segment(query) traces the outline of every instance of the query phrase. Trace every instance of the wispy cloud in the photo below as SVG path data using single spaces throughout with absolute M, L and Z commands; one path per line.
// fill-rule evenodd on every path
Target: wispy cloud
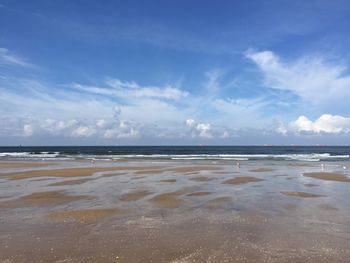
M 72 84 L 72 88 L 82 91 L 94 94 L 103 95 L 107 95 L 122 98 L 132 99 L 133 98 L 153 98 L 157 99 L 178 100 L 187 96 L 188 96 L 188 92 L 182 90 L 178 88 L 170 86 L 161 87 L 149 86 L 143 87 L 135 82 L 122 81 L 118 79 L 110 79 L 106 81 L 106 86 L 91 86 L 74 83 Z
M 264 51 L 258 52 L 250 50 L 246 53 L 246 57 L 252 61 L 258 66 L 262 73 L 264 78 L 264 84 L 271 89 L 281 90 L 291 92 L 312 105 L 317 105 L 321 110 L 323 105 L 326 107 L 332 105 L 347 107 L 350 94 L 350 76 L 347 72 L 347 66 L 340 63 L 332 63 L 321 56 L 305 56 L 289 62 L 282 61 L 278 55 L 271 51 Z
M 0 66 L 3 65 L 8 65 L 26 67 L 32 67 L 32 64 L 31 64 L 24 59 L 17 55 L 11 52 L 6 48 L 0 48 Z

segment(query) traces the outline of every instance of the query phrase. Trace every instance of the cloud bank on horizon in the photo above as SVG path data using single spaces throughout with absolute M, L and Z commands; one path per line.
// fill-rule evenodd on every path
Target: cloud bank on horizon
M 350 5 L 347 1 L 249 1 L 223 2 L 219 5 L 209 1 L 194 2 L 176 1 L 132 1 L 124 2 L 107 1 L 102 7 L 98 2 L 62 1 L 51 3 L 44 1 L 0 1 L 0 141 L 0 145 L 68 145 L 124 144 L 131 145 L 170 145 L 222 144 L 229 145 L 264 144 L 350 144 L 350 114 L 349 105 L 350 91 L 349 52 L 347 48 L 350 38 L 347 33 L 350 19 L 347 15 Z

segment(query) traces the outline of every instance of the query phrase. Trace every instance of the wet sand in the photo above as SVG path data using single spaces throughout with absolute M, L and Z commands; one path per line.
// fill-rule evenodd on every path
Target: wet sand
M 72 195 L 68 194 L 63 191 L 48 191 L 46 192 L 37 192 L 27 195 L 21 197 L 17 199 L 8 201 L 0 202 L 0 208 L 3 207 L 22 207 L 28 205 L 56 205 L 85 199 L 87 200 L 95 198 L 93 196 L 81 195 Z
M 94 180 L 92 179 L 77 179 L 73 180 L 67 180 L 63 181 L 50 184 L 47 186 L 58 186 L 73 185 L 77 185 L 82 184 L 89 181 Z
M 204 192 L 194 192 L 186 195 L 189 196 L 204 196 L 209 195 L 212 193 L 210 192 L 206 192 L 202 191 Z
M 212 178 L 210 178 L 206 176 L 199 176 L 197 177 L 193 177 L 188 180 L 190 180 L 198 182 L 206 182 L 214 179 Z
M 156 206 L 164 208 L 176 208 L 180 206 L 184 201 L 180 198 L 180 196 L 188 192 L 187 190 L 180 190 L 178 191 L 170 192 L 157 195 L 150 200 L 156 205 Z
M 256 168 L 258 169 L 253 169 L 249 171 L 256 172 L 271 172 L 274 170 L 271 168 Z
M 14 162 L 0 162 L 0 169 L 15 168 L 28 168 L 39 167 L 43 167 L 48 166 L 53 164 L 51 163 L 46 162 L 44 163 L 31 163 L 12 161 Z
M 281 193 L 284 195 L 288 196 L 292 196 L 304 198 L 309 198 L 324 197 L 324 195 L 320 195 L 306 192 L 302 192 L 282 191 Z
M 135 201 L 143 198 L 148 195 L 152 194 L 153 193 L 146 190 L 141 190 L 139 191 L 130 192 L 126 194 L 125 194 L 120 197 L 120 200 L 125 201 Z
M 163 179 L 165 180 L 160 180 L 160 182 L 167 183 L 174 183 L 178 180 L 174 179 Z
M 324 180 L 329 181 L 346 182 L 350 182 L 350 178 L 348 178 L 345 174 L 326 172 L 313 172 L 311 173 L 306 173 L 302 174 L 306 177 L 309 177 Z
M 41 162 L 22 163 L 0 166 L 0 262 L 163 262 L 316 262 L 350 262 L 350 236 L 349 232 L 350 212 L 349 169 L 339 173 L 343 163 L 331 163 L 326 166 L 328 170 L 322 171 L 319 164 L 298 164 L 242 162 L 240 168 L 229 162 L 212 163 L 204 161 L 190 162 L 173 161 L 165 162 L 98 162 L 94 164 L 79 162 L 60 162 L 52 163 Z
M 234 185 L 245 184 L 250 183 L 263 181 L 263 179 L 255 178 L 257 177 L 243 176 L 240 176 L 230 179 L 224 181 L 223 184 L 230 184 Z
M 51 220 L 62 221 L 66 221 L 70 219 L 73 219 L 75 223 L 76 222 L 83 224 L 89 224 L 94 223 L 97 221 L 106 217 L 118 215 L 118 216 L 128 214 L 126 213 L 130 212 L 124 209 L 112 208 L 114 209 L 97 209 L 77 210 L 67 211 L 51 213 L 47 215 L 47 218 Z

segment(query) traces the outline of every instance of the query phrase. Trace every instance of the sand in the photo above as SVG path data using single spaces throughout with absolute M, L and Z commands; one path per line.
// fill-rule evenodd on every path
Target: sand
M 314 187 L 319 186 L 317 184 L 307 183 L 303 185 L 306 187 Z
M 32 163 L 22 162 L 17 162 L 13 161 L 15 162 L 0 162 L 0 169 L 18 168 L 28 168 L 43 167 L 48 166 L 53 164 L 48 162 L 42 163 L 36 163 L 30 162 Z
M 346 182 L 350 182 L 350 179 L 344 174 L 339 173 L 323 172 L 312 172 L 310 173 L 303 173 L 303 176 L 318 179 L 329 181 Z
M 0 173 L 0 176 L 7 177 L 14 180 L 31 178 L 40 177 L 71 177 L 90 176 L 95 173 L 100 172 L 116 171 L 131 170 L 138 170 L 149 169 L 149 167 L 135 166 L 137 167 L 125 166 L 121 166 L 117 167 L 95 167 L 73 168 L 56 169 L 44 170 L 37 170 L 21 172 L 7 173 Z
M 293 211 L 297 209 L 298 206 L 294 204 L 288 204 L 290 203 L 281 205 L 281 207 L 287 210 Z
M 330 204 L 324 203 L 323 204 L 319 204 L 317 207 L 322 210 L 329 211 L 334 211 L 338 210 L 338 208 Z
M 212 192 L 207 192 L 204 191 L 200 192 L 194 192 L 186 195 L 189 196 L 204 196 L 212 194 L 210 193 Z
M 241 165 L 239 175 L 253 175 L 236 177 L 237 167 L 230 162 L 219 162 L 214 165 L 211 161 L 160 161 L 156 163 L 146 160 L 137 162 L 121 161 L 113 163 L 114 167 L 104 167 L 112 162 L 96 162 L 93 167 L 77 168 L 91 163 L 69 161 L 60 163 L 64 169 L 41 167 L 45 172 L 39 172 L 38 167 L 27 168 L 33 171 L 12 170 L 19 181 L 13 179 L 3 167 L 0 172 L 7 172 L 0 179 L 0 194 L 4 199 L 0 199 L 0 261 L 13 263 L 30 262 L 184 262 L 306 262 L 314 263 L 348 262 L 350 257 L 349 208 L 350 191 L 348 191 L 348 180 L 324 183 L 318 178 L 298 176 L 306 171 L 319 171 L 319 163 L 292 166 L 284 162 L 247 162 Z M 250 173 L 254 168 L 267 167 L 271 164 L 274 172 L 261 174 Z M 289 181 L 273 175 L 285 175 L 294 179 Z M 142 175 L 134 175 L 139 171 L 149 171 Z M 316 188 L 307 188 L 313 183 L 319 184 Z M 191 179 L 202 178 L 203 182 Z M 97 170 L 101 172 L 90 177 Z M 107 179 L 105 173 L 112 174 Z
M 210 209 L 217 209 L 224 208 L 229 204 L 232 202 L 232 198 L 227 196 L 223 196 L 225 197 L 220 197 L 213 199 L 210 200 L 203 206 Z
M 188 190 L 177 190 L 179 191 L 169 192 L 165 193 L 154 196 L 151 200 L 156 206 L 164 208 L 178 208 L 184 201 L 178 197 L 188 192 Z
M 201 166 L 197 166 L 183 167 L 179 167 L 171 168 L 167 169 L 167 171 L 171 171 L 181 173 L 185 173 L 201 171 L 212 171 L 221 170 L 225 168 L 218 166 L 213 166 L 203 165 Z
M 239 176 L 241 177 L 237 177 L 230 179 L 224 181 L 223 184 L 229 184 L 234 185 L 245 184 L 255 182 L 259 182 L 264 180 L 255 177 L 245 176 Z
M 140 191 L 135 191 L 127 193 L 128 194 L 123 194 L 120 198 L 121 201 L 134 201 L 139 200 L 143 198 L 148 195 L 152 194 L 152 192 L 145 190 L 138 190 Z
M 178 180 L 174 179 L 163 179 L 165 180 L 160 180 L 160 182 L 169 183 L 174 183 Z
M 17 207 L 23 207 L 33 205 L 58 205 L 75 201 L 82 200 L 89 200 L 94 199 L 94 196 L 80 195 L 72 195 L 68 194 L 63 191 L 48 191 L 44 192 L 37 192 L 18 198 L 18 199 L 0 202 L 0 207 L 12 208 Z
M 252 172 L 270 172 L 274 170 L 270 168 L 259 168 L 250 170 Z
M 145 174 L 159 174 L 163 172 L 164 172 L 164 170 L 156 169 L 152 170 L 148 170 L 140 171 L 136 171 L 135 174 L 142 174 L 140 175 Z
M 72 219 L 76 222 L 82 224 L 90 224 L 95 223 L 99 220 L 109 216 L 116 216 L 125 215 L 129 213 L 129 211 L 124 209 L 116 208 L 113 208 L 109 209 L 97 209 L 75 210 L 58 212 L 54 212 L 47 215 L 47 218 L 53 220 L 63 221 L 65 220 Z
M 197 177 L 193 177 L 188 180 L 190 180 L 198 182 L 206 182 L 214 179 L 212 178 L 210 178 L 206 176 L 199 176 Z
M 287 196 L 291 196 L 305 198 L 309 198 L 326 197 L 323 195 L 315 194 L 306 192 L 292 191 L 281 191 L 282 194 Z
M 94 180 L 95 179 L 83 179 L 67 180 L 63 181 L 50 184 L 47 186 L 58 186 L 73 185 L 77 185 L 82 184 L 86 182 Z

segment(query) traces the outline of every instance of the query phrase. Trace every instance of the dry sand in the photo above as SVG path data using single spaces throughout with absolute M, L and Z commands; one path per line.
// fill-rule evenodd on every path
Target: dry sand
M 346 182 L 350 182 L 350 179 L 344 174 L 339 173 L 323 172 L 313 172 L 309 173 L 303 173 L 303 176 L 329 181 Z
M 245 176 L 239 176 L 241 177 L 237 177 L 230 179 L 224 181 L 223 184 L 229 184 L 236 185 L 250 183 L 255 182 L 259 182 L 264 180 L 255 177 Z

